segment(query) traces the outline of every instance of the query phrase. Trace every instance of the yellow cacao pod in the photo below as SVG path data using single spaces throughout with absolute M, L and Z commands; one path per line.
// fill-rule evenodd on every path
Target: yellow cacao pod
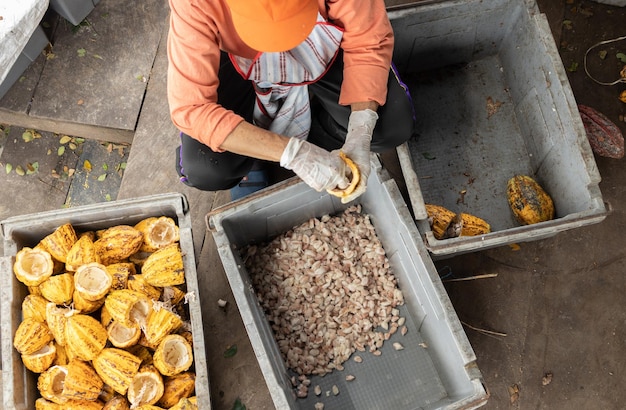
M 183 290 L 176 286 L 168 286 L 163 288 L 162 292 L 161 299 L 165 304 L 171 306 L 175 306 L 179 304 L 184 298 L 186 294 Z
M 75 291 L 73 297 L 74 309 L 78 312 L 85 314 L 93 313 L 102 307 L 104 303 L 104 297 L 98 300 L 93 301 L 84 299 L 78 291 Z
M 165 376 L 173 376 L 189 369 L 193 362 L 193 355 L 191 346 L 183 336 L 176 334 L 166 335 L 155 351 L 153 357 L 153 363 L 160 372 Z
M 111 290 L 118 290 L 127 288 L 127 284 L 129 276 L 136 274 L 136 269 L 134 263 L 126 262 L 121 262 L 119 263 L 111 264 L 106 267 L 107 271 L 112 278 Z
M 63 408 L 58 404 L 50 401 L 42 397 L 39 397 L 35 402 L 35 410 L 63 410 Z
M 111 291 L 105 300 L 105 306 L 109 315 L 115 320 L 126 326 L 131 326 L 134 324 L 144 325 L 148 315 L 152 309 L 152 303 L 150 299 L 143 294 L 139 292 L 127 289 Z
M 114 320 L 114 319 L 110 314 L 106 305 L 106 299 L 105 297 L 105 302 L 101 308 L 100 313 L 100 322 L 104 328 L 107 328 Z
M 53 340 L 53 336 L 46 324 L 31 318 L 27 318 L 22 321 L 16 330 L 14 338 L 14 346 L 19 353 L 25 355 L 33 354 L 34 353 L 41 349 Z
M 164 410 L 164 409 L 156 405 L 144 404 L 145 405 L 141 405 L 135 408 L 135 410 Z
M 162 376 L 156 368 L 152 365 L 143 365 L 133 378 L 127 392 L 127 397 L 132 409 L 142 405 L 154 405 L 162 397 L 164 390 L 164 385 Z
M 167 335 L 176 331 L 182 326 L 183 322 L 181 318 L 175 313 L 166 308 L 162 307 L 154 310 L 148 316 L 144 332 L 147 340 L 151 345 L 158 345 L 163 339 Z
M 34 295 L 42 296 L 38 286 L 27 286 L 29 294 Z
M 476 216 L 470 214 L 464 213 L 460 214 L 462 222 L 461 232 L 460 236 L 474 236 L 483 235 L 491 232 L 491 228 L 489 224 L 484 220 Z
M 523 175 L 516 175 L 507 182 L 507 198 L 512 211 L 518 222 L 523 225 L 529 225 L 550 220 L 554 218 L 555 210 L 552 199 L 538 183 L 534 179 L 529 176 Z
M 191 372 L 183 372 L 174 376 L 166 377 L 164 381 L 164 392 L 162 397 L 157 403 L 158 405 L 169 409 L 178 403 L 183 398 L 187 398 L 191 396 L 195 390 L 195 373 Z
M 447 231 L 448 228 L 453 221 L 456 215 L 455 213 L 442 206 L 430 204 L 425 204 L 430 223 L 432 232 L 436 239 L 440 240 L 448 238 L 450 236 Z
M 83 265 L 95 262 L 99 262 L 99 258 L 97 254 L 95 245 L 91 236 L 87 235 L 81 235 L 71 247 L 66 256 L 65 268 L 69 271 L 74 272 L 82 265 Z
M 103 381 L 90 364 L 80 360 L 72 360 L 66 365 L 67 373 L 64 380 L 62 395 L 70 399 L 79 400 L 93 401 L 97 400 L 103 387 Z
M 138 251 L 143 241 L 143 234 L 131 226 L 125 225 L 118 225 L 107 229 L 101 233 L 99 238 L 94 243 L 98 255 L 102 264 L 107 265 L 114 263 L 122 262 L 130 256 Z
M 136 224 L 134 228 L 140 231 L 143 235 L 143 243 L 140 249 L 143 252 L 152 252 L 171 244 L 179 241 L 179 229 L 175 222 L 172 218 L 164 216 L 159 217 L 150 217 L 143 220 Z
M 64 346 L 62 346 L 55 341 L 54 343 L 56 352 L 55 358 L 52 365 L 66 366 L 69 362 L 70 361 Z
M 138 324 L 135 324 L 131 326 L 126 326 L 116 321 L 112 321 L 107 328 L 108 339 L 115 347 L 122 348 L 127 348 L 136 344 L 141 336 L 141 330 Z
M 37 383 L 37 387 L 42 397 L 47 400 L 58 404 L 62 404 L 68 401 L 62 394 L 64 382 L 67 372 L 67 368 L 63 366 L 55 366 L 57 365 L 51 367 L 39 375 Z
M 79 400 L 73 399 L 68 399 L 62 406 L 64 410 L 101 410 L 104 405 L 102 402 L 98 401 Z
M 22 318 L 32 318 L 41 322 L 46 322 L 46 307 L 49 302 L 42 296 L 38 295 L 28 294 L 24 299 L 22 303 Z
M 53 258 L 62 263 L 66 263 L 66 258 L 69 251 L 77 240 L 77 236 L 73 226 L 69 223 L 59 226 L 55 231 L 44 238 L 39 243 L 51 254 Z
M 179 285 L 185 283 L 185 277 L 182 254 L 178 244 L 172 244 L 156 251 L 149 256 L 144 263 L 141 269 L 142 275 L 145 281 L 150 284 L 157 287 L 162 287 Z
M 66 328 L 66 345 L 69 351 L 73 353 L 80 359 L 86 361 L 90 361 L 97 357 L 105 346 L 107 341 L 107 333 L 105 328 L 101 325 L 99 321 L 92 317 L 84 314 L 75 314 L 67 319 Z
M 85 300 L 96 301 L 103 298 L 109 291 L 112 285 L 112 278 L 104 265 L 96 262 L 92 262 L 81 266 L 77 269 L 74 275 L 74 282 L 76 290 Z
M 123 396 L 117 393 L 115 396 L 106 402 L 102 410 L 130 410 L 130 405 L 127 399 Z
M 38 248 L 33 248 L 25 247 L 16 253 L 16 259 L 13 268 L 14 274 L 19 281 L 30 287 L 36 287 L 51 276 L 53 273 L 54 265 L 50 253 L 45 250 Z
M 54 302 L 49 302 L 46 307 L 46 322 L 56 341 L 60 346 L 65 346 L 66 342 L 66 336 L 65 331 L 67 320 L 69 317 L 76 313 L 72 308 L 58 307 Z
M 170 410 L 197 410 L 198 408 L 197 403 L 197 399 L 194 395 L 193 397 L 185 398 L 181 398 L 177 404 L 172 407 L 170 407 Z
M 148 348 L 142 345 L 137 344 L 126 349 L 131 353 L 141 359 L 141 365 L 147 365 L 152 364 L 153 360 L 152 354 Z
M 94 368 L 103 381 L 121 395 L 126 395 L 129 386 L 133 378 L 138 371 L 141 363 L 141 359 L 125 350 L 117 348 L 105 348 L 93 361 Z
M 28 355 L 24 354 L 21 356 L 24 366 L 29 370 L 36 373 L 41 373 L 43 372 L 52 366 L 56 358 L 56 348 L 54 342 L 50 342 L 42 348 L 37 351 L 33 353 Z
M 72 301 L 74 290 L 74 278 L 72 274 L 68 273 L 61 274 L 52 276 L 40 284 L 39 288 L 43 297 L 52 302 L 59 305 L 69 305 Z
M 151 285 L 146 282 L 143 275 L 134 274 L 129 276 L 127 284 L 127 288 L 141 293 L 145 295 L 149 298 L 155 300 L 159 300 L 161 296 L 161 289 Z

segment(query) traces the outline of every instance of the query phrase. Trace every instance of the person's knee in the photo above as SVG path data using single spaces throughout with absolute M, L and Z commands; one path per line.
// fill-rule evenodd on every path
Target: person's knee
M 216 191 L 227 190 L 233 187 L 237 184 L 237 181 L 227 181 L 223 179 L 212 176 L 189 174 L 191 175 L 185 175 L 181 177 L 181 181 L 187 185 L 200 190 L 207 191 Z

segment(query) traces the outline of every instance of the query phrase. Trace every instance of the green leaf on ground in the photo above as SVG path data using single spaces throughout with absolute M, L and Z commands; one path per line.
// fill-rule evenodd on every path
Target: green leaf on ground
M 107 171 L 108 169 L 108 164 L 104 163 L 102 166 L 103 170 Z
M 626 54 L 619 52 L 621 53 L 617 53 L 616 56 L 622 63 L 626 63 Z
M 102 174 L 96 179 L 101 182 L 105 180 L 107 176 L 106 172 L 105 174 Z
M 105 196 L 105 200 L 107 201 L 111 201 L 111 196 L 110 194 L 106 194 Z
M 71 137 L 67 135 L 63 135 L 60 139 L 59 141 L 62 145 L 66 144 L 71 141 Z
M 32 163 L 28 163 L 27 166 L 26 174 L 30 175 L 38 172 L 39 165 L 38 162 L 34 162 Z
M 233 406 L 232 410 L 246 410 L 246 406 L 242 403 L 240 398 L 237 398 L 233 405 Z
M 576 72 L 578 68 L 578 63 L 576 62 L 572 62 L 570 66 L 566 69 L 570 72 Z
M 65 146 L 59 146 L 57 151 L 57 155 L 60 156 L 62 156 L 65 152 Z
M 84 57 L 86 54 L 86 50 L 83 48 L 81 48 L 77 50 L 77 53 L 78 57 Z
M 224 358 L 230 358 L 235 356 L 237 352 L 237 345 L 235 344 L 233 344 L 226 349 L 224 353 Z
M 25 142 L 29 142 L 33 140 L 34 139 L 34 135 L 33 134 L 30 130 L 27 130 L 23 132 L 22 137 Z
M 605 59 L 608 53 L 606 50 L 602 50 L 597 54 L 599 54 L 599 58 L 603 60 Z
M 5 168 L 6 174 L 8 174 L 12 171 L 13 167 L 12 164 L 8 163 L 6 163 Z
M 431 154 L 427 152 L 426 152 L 422 154 L 424 158 L 428 160 L 433 160 L 437 158 Z

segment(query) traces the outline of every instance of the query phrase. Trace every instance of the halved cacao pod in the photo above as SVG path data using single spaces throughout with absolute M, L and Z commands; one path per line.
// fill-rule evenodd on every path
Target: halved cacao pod
M 140 249 L 143 252 L 152 252 L 171 244 L 179 241 L 179 229 L 175 222 L 172 218 L 164 216 L 159 217 L 150 217 L 142 220 L 133 227 L 143 233 L 143 243 Z
M 157 403 L 158 405 L 168 409 L 174 406 L 183 398 L 187 398 L 191 396 L 195 390 L 195 373 L 191 372 L 183 372 L 174 376 L 166 377 L 164 381 L 164 392 L 162 397 Z
M 96 301 L 103 298 L 109 291 L 112 285 L 112 278 L 105 266 L 97 262 L 92 262 L 81 266 L 77 269 L 74 275 L 74 283 L 76 290 L 85 300 Z
M 170 410 L 196 410 L 198 409 L 197 402 L 197 398 L 198 397 L 194 396 L 193 397 L 185 398 L 181 398 L 177 404 L 170 408 Z
M 436 239 L 440 240 L 448 238 L 447 230 L 456 215 L 455 213 L 442 206 L 430 204 L 425 205 L 429 219 L 432 232 Z
M 142 275 L 145 281 L 151 285 L 158 287 L 162 287 L 179 285 L 185 283 L 185 275 L 183 263 L 182 253 L 177 242 L 158 250 L 151 254 L 144 263 L 141 269 Z
M 123 289 L 127 288 L 127 284 L 129 276 L 136 274 L 136 269 L 134 263 L 126 262 L 121 262 L 119 263 L 111 264 L 106 267 L 107 271 L 112 278 L 111 290 L 116 290 Z
M 39 285 L 39 288 L 43 297 L 52 302 L 59 305 L 69 305 L 72 301 L 74 290 L 74 276 L 70 273 L 62 273 L 64 274 L 53 275 Z
M 85 314 L 93 313 L 103 306 L 105 299 L 104 297 L 98 300 L 93 301 L 84 299 L 78 291 L 75 291 L 73 297 L 74 309 L 78 312 Z
M 94 243 L 98 255 L 102 264 L 107 265 L 124 261 L 131 255 L 138 251 L 143 241 L 143 234 L 131 226 L 125 225 L 116 225 L 101 232 L 99 238 Z
M 103 381 L 90 364 L 80 360 L 73 360 L 66 366 L 67 372 L 64 381 L 62 395 L 68 398 L 76 400 L 82 400 L 93 401 L 97 400 L 103 387 Z
M 163 339 L 154 353 L 153 358 L 153 363 L 160 372 L 165 376 L 173 376 L 189 369 L 193 362 L 193 355 L 191 346 L 183 336 L 176 334 L 169 334 Z
M 135 324 L 131 326 L 126 326 L 116 321 L 114 321 L 108 325 L 107 329 L 108 339 L 115 347 L 122 348 L 127 348 L 136 344 L 139 340 L 141 336 L 141 330 L 138 324 Z
M 46 322 L 46 307 L 49 302 L 42 296 L 38 295 L 28 294 L 24 299 L 22 303 L 22 318 L 32 318 L 41 322 Z
M 130 405 L 127 398 L 117 393 L 115 396 L 106 402 L 102 410 L 130 410 Z
M 35 400 L 35 410 L 63 410 L 63 408 L 58 404 L 50 401 L 42 397 L 39 398 Z
M 470 214 L 464 213 L 460 214 L 462 222 L 461 232 L 460 236 L 474 236 L 483 235 L 491 232 L 491 228 L 489 224 L 484 220 L 476 216 Z
M 35 352 L 31 354 L 23 354 L 21 357 L 23 363 L 25 367 L 33 372 L 37 373 L 41 373 L 43 372 L 52 366 L 56 358 L 56 350 L 55 343 L 52 341 L 46 345 L 42 348 Z
M 139 292 L 127 289 L 111 291 L 105 300 L 105 306 L 109 315 L 115 320 L 126 326 L 131 326 L 134 324 L 144 325 L 148 315 L 152 309 L 152 301 L 146 296 Z
M 65 331 L 67 320 L 68 318 L 77 312 L 71 308 L 59 307 L 54 302 L 49 302 L 46 307 L 46 322 L 56 341 L 60 346 L 65 346 L 66 342 L 66 336 Z
M 127 396 L 132 408 L 136 408 L 142 405 L 154 405 L 162 397 L 164 390 L 164 385 L 162 376 L 156 368 L 152 365 L 143 365 L 133 378 L 127 392 Z
M 163 339 L 167 335 L 174 332 L 182 326 L 183 322 L 179 316 L 175 313 L 166 308 L 162 307 L 157 309 L 153 309 L 149 316 L 148 316 L 144 332 L 146 338 L 151 345 L 158 345 Z
M 13 268 L 14 274 L 19 281 L 30 287 L 37 286 L 50 277 L 53 273 L 54 265 L 50 253 L 40 248 L 33 248 L 25 247 L 16 253 L 16 259 Z
M 39 243 L 51 254 L 54 259 L 63 263 L 66 263 L 66 258 L 69 251 L 77 240 L 77 236 L 73 227 L 70 223 L 66 223 L 66 224 L 59 226 L 55 231 L 44 238 Z
M 66 349 L 55 341 L 54 343 L 56 352 L 55 358 L 53 362 L 53 366 L 54 365 L 66 366 L 69 362 L 70 361 L 67 355 Z
M 144 294 L 149 298 L 155 300 L 160 300 L 162 289 L 151 285 L 145 280 L 143 275 L 136 274 L 128 276 L 127 287 L 129 289 L 134 290 Z
M 105 346 L 107 341 L 107 333 L 105 328 L 101 325 L 99 321 L 92 317 L 84 314 L 75 314 L 67 319 L 66 328 L 66 345 L 68 350 L 76 355 L 80 359 L 86 361 L 90 361 L 97 357 Z
M 105 348 L 93 361 L 94 368 L 103 381 L 119 394 L 126 395 L 129 386 L 133 378 L 140 368 L 141 359 L 125 350 L 117 348 Z
M 65 378 L 67 374 L 67 368 L 63 366 L 55 366 L 57 365 L 51 367 L 39 375 L 37 383 L 37 387 L 42 397 L 52 402 L 59 404 L 63 404 L 68 400 L 62 394 Z
M 534 179 L 526 175 L 516 175 L 507 182 L 507 198 L 513 214 L 520 224 L 525 225 L 533 224 L 550 220 L 554 218 L 555 210 L 552 199 Z
M 69 271 L 74 272 L 82 265 L 83 265 L 95 262 L 99 262 L 99 258 L 97 254 L 96 249 L 92 237 L 88 235 L 81 235 L 70 249 L 66 256 L 65 268 Z
M 37 320 L 30 318 L 26 318 L 18 326 L 15 333 L 13 344 L 18 352 L 23 355 L 31 355 L 50 343 L 53 339 L 53 335 L 46 324 Z

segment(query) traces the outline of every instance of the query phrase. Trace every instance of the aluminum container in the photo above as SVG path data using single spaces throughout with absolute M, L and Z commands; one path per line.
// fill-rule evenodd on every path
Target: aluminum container
M 231 288 L 276 409 L 313 409 L 316 402 L 323 402 L 326 409 L 469 409 L 483 406 L 488 396 L 473 351 L 427 251 L 394 180 L 373 160 L 367 191 L 358 200 L 364 213 L 369 215 L 384 248 L 405 299 L 399 315 L 406 317 L 409 331 L 404 337 L 398 332 L 383 344 L 381 357 L 362 352 L 363 363 L 356 363 L 351 359 L 344 363 L 345 370 L 311 378 L 311 386 L 320 385 L 323 393 L 318 397 L 311 391 L 306 399 L 296 397 L 290 381 L 291 372 L 287 369 L 269 324 L 260 305 L 239 251 L 249 244 L 265 242 L 312 218 L 338 214 L 347 207 L 335 197 L 314 191 L 298 179 L 294 178 L 212 211 L 207 216 L 207 226 L 211 230 Z M 395 351 L 391 344 L 400 341 L 405 350 Z M 341 392 L 336 396 L 330 393 L 334 384 Z M 357 378 L 349 383 L 345 379 L 348 373 Z
M 28 293 L 27 288 L 15 278 L 12 268 L 17 252 L 25 246 L 32 247 L 59 226 L 65 223 L 70 223 L 78 230 L 97 230 L 121 224 L 133 225 L 143 219 L 152 216 L 168 216 L 174 219 L 179 227 L 180 237 L 180 245 L 183 255 L 187 291 L 191 294 L 188 305 L 191 321 L 193 337 L 194 368 L 196 375 L 196 394 L 203 409 L 211 409 L 207 365 L 198 285 L 188 203 L 183 194 L 173 193 L 96 204 L 9 218 L 0 223 L 4 237 L 4 256 L 0 259 L 1 303 L 1 316 L 3 320 L 1 330 L 2 350 L 3 410 L 26 410 L 35 408 L 35 401 L 39 396 L 37 389 L 37 375 L 24 368 L 20 355 L 13 347 L 13 336 L 22 318 L 21 305 L 24 298 Z
M 395 33 L 394 60 L 413 97 L 416 115 L 416 134 L 398 152 L 415 220 L 432 255 L 451 255 L 513 243 L 542 239 L 563 231 L 602 221 L 608 212 L 599 189 L 600 176 L 563 66 L 547 21 L 533 0 L 464 0 L 425 2 L 393 9 L 389 13 Z M 552 196 L 556 210 L 556 219 L 529 226 L 521 226 L 514 218 L 508 203 L 506 192 L 507 181 L 516 174 L 530 175 Z M 479 216 L 491 224 L 492 233 L 477 237 L 463 237 L 441 240 L 435 239 L 428 223 L 425 203 L 441 205 L 457 213 L 464 212 Z

